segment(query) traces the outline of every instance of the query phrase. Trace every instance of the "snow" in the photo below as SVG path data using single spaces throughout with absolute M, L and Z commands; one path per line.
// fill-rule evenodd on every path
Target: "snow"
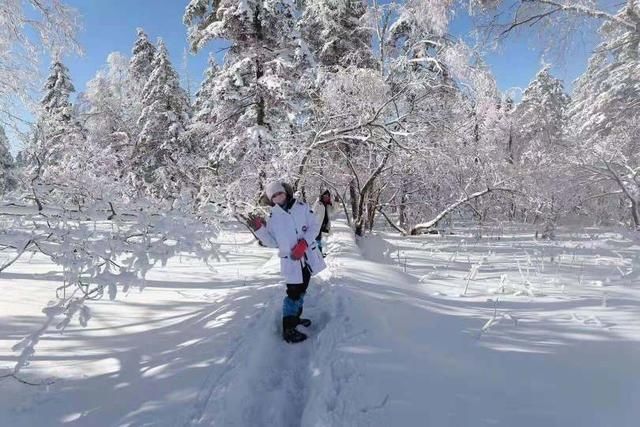
M 0 424 L 15 426 L 54 425 L 88 426 L 191 425 L 240 426 L 377 426 L 404 425 L 477 426 L 635 426 L 639 415 L 640 377 L 635 373 L 640 352 L 640 292 L 634 271 L 638 269 L 638 245 L 616 231 L 558 229 L 558 241 L 543 242 L 533 239 L 531 231 L 508 226 L 477 240 L 469 227 L 453 228 L 454 235 L 403 237 L 380 231 L 356 243 L 343 219 L 336 220 L 328 245 L 327 270 L 312 280 L 305 302 L 305 315 L 313 320 L 306 343 L 289 346 L 279 338 L 283 292 L 273 251 L 257 246 L 247 232 L 229 225 L 220 236 L 224 257 L 208 266 L 186 255 L 149 271 L 144 289 L 120 293 L 115 301 L 102 300 L 92 303 L 92 317 L 85 328 L 73 321 L 63 332 L 51 327 L 40 334 L 30 363 L 18 375 L 35 383 L 51 377 L 54 382 L 47 386 L 27 386 L 9 378 L 0 380 Z M 39 330 L 47 319 L 40 311 L 52 297 L 61 274 L 45 258 L 23 257 L 0 276 L 0 373 L 12 371 L 21 353 L 11 350 L 22 338 Z

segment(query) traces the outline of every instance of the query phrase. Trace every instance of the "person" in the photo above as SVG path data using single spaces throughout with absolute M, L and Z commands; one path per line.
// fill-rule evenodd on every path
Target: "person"
M 307 204 L 294 198 L 292 188 L 288 185 L 279 181 L 275 181 L 268 184 L 265 190 L 267 203 L 272 207 L 269 218 L 266 222 L 261 216 L 250 216 L 248 225 L 253 229 L 256 236 L 264 246 L 277 248 L 280 259 L 280 269 L 286 283 L 286 297 L 284 298 L 282 310 L 283 316 L 283 339 L 289 343 L 297 343 L 305 340 L 307 335 L 297 330 L 298 324 L 307 327 L 311 325 L 311 320 L 302 317 L 304 299 L 311 277 L 317 274 L 326 268 L 323 258 L 319 252 L 315 238 L 319 232 L 321 225 Z
M 320 231 L 316 237 L 316 241 L 319 249 L 324 258 L 324 254 L 322 242 L 322 233 L 330 234 L 331 224 L 331 218 L 333 215 L 333 208 L 330 190 L 325 190 L 320 195 L 317 201 L 314 203 L 313 210 L 317 218 L 321 225 Z

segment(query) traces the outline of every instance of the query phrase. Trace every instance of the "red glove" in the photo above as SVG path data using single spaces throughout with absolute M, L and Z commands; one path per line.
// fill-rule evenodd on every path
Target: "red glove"
M 293 248 L 291 253 L 291 257 L 293 260 L 297 260 L 301 259 L 304 255 L 305 252 L 308 247 L 306 240 L 302 239 L 297 242 L 297 243 Z
M 260 216 L 251 214 L 248 219 L 248 225 L 255 231 L 259 230 L 265 223 L 264 219 Z

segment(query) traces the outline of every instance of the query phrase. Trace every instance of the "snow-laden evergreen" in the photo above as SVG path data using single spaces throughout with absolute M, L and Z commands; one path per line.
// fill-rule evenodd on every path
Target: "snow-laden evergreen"
M 129 64 L 131 77 L 140 87 L 144 87 L 154 68 L 153 63 L 156 53 L 156 47 L 149 40 L 147 35 L 142 28 L 137 28 L 137 38 L 132 49 L 132 55 Z
M 59 121 L 66 122 L 70 121 L 73 114 L 70 99 L 70 94 L 76 91 L 71 81 L 68 68 L 61 61 L 54 61 L 51 66 L 49 75 L 43 87 L 44 95 L 40 102 L 43 110 L 51 116 L 55 116 Z
M 563 83 L 551 75 L 549 65 L 545 65 L 538 73 L 535 78 L 524 91 L 522 99 L 515 112 L 518 125 L 516 143 L 519 156 L 530 157 L 536 155 L 535 151 L 556 146 L 562 143 L 566 120 L 568 106 L 570 99 L 564 90 Z
M 155 195 L 167 199 L 176 198 L 192 184 L 190 176 L 194 173 L 193 154 L 194 150 L 183 137 L 190 116 L 191 108 L 186 93 L 179 83 L 179 78 L 171 63 L 164 43 L 160 39 L 152 65 L 152 71 L 142 91 L 142 111 L 138 121 L 140 132 L 137 143 L 132 153 L 133 161 L 131 177 L 139 188 L 145 188 Z
M 198 91 L 195 93 L 194 110 L 193 118 L 195 122 L 207 122 L 211 123 L 216 121 L 214 114 L 215 108 L 215 101 L 214 92 L 217 75 L 220 69 L 220 68 L 212 54 L 209 58 L 208 65 L 204 73 L 203 80 Z
M 65 180 L 72 179 L 79 169 L 87 165 L 78 153 L 86 150 L 86 138 L 85 131 L 79 121 L 70 99 L 71 94 L 75 91 L 68 69 L 61 61 L 54 61 L 51 66 L 49 75 L 43 87 L 44 95 L 41 100 L 37 124 L 33 139 L 30 145 L 28 158 L 29 166 L 28 171 L 32 178 L 37 177 L 41 178 L 44 183 L 56 183 L 64 185 Z
M 369 68 L 375 66 L 376 62 L 372 55 L 371 46 L 372 31 L 366 25 L 367 3 L 363 0 L 306 0 L 300 24 L 306 43 L 314 53 L 317 60 L 323 65 L 331 67 L 342 67 L 353 66 L 359 68 Z
M 299 14 L 295 2 L 284 0 L 262 0 L 237 2 L 230 0 L 210 3 L 206 1 L 194 0 L 186 8 L 184 20 L 188 27 L 191 45 L 194 50 L 202 49 L 211 39 L 224 38 L 230 43 L 222 66 L 214 78 L 211 115 L 215 116 L 216 126 L 206 140 L 215 140 L 215 149 L 209 157 L 215 168 L 205 179 L 204 191 L 216 192 L 213 187 L 219 183 L 231 186 L 225 194 L 234 196 L 252 191 L 256 198 L 269 175 L 281 174 L 291 167 L 289 155 L 297 143 L 296 129 L 306 109 L 304 76 L 309 54 L 296 28 L 296 19 Z
M 28 103 L 33 92 L 37 91 L 40 81 L 41 61 L 44 53 L 54 55 L 69 51 L 79 51 L 75 34 L 79 26 L 77 13 L 63 2 L 56 0 L 3 0 L 0 11 L 0 71 L 0 114 L 15 113 L 14 108 L 20 101 Z
M 551 75 L 550 66 L 545 64 L 522 94 L 522 100 L 515 110 L 511 121 L 512 131 L 512 141 L 509 151 L 509 157 L 514 164 L 514 172 L 520 175 L 523 188 L 527 188 L 527 193 L 532 195 L 527 202 L 529 206 L 522 206 L 522 203 L 514 202 L 514 209 L 521 212 L 534 211 L 544 219 L 543 236 L 551 238 L 556 221 L 578 203 L 580 194 L 577 190 L 570 194 L 566 194 L 566 186 L 570 186 L 571 171 L 564 155 L 567 142 L 565 133 L 567 120 L 567 110 L 570 100 L 564 89 L 562 82 Z
M 207 68 L 206 69 L 199 89 L 196 93 L 193 108 L 193 114 L 185 137 L 193 147 L 195 152 L 203 156 L 204 159 L 210 160 L 213 167 L 217 164 L 216 157 L 213 153 L 216 153 L 216 128 L 218 120 L 218 114 L 222 112 L 217 108 L 217 99 L 215 93 L 218 75 L 220 68 L 216 61 L 214 56 L 210 55 Z

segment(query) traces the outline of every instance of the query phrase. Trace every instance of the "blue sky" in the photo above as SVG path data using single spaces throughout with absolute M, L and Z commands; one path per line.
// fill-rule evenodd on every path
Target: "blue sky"
M 129 56 L 136 37 L 136 28 L 142 27 L 153 41 L 162 36 L 171 55 L 175 67 L 185 80 L 184 52 L 187 46 L 186 37 L 186 29 L 182 22 L 182 17 L 187 0 L 66 0 L 66 3 L 77 9 L 82 17 L 82 29 L 78 37 L 84 51 L 84 56 L 67 56 L 65 60 L 77 91 L 83 91 L 86 84 L 104 64 L 109 53 L 117 51 Z M 490 53 L 486 58 L 495 75 L 501 90 L 526 87 L 541 66 L 541 54 L 522 38 L 510 38 L 504 43 L 499 51 Z M 571 82 L 584 71 L 590 46 L 586 43 L 560 65 L 553 68 L 554 74 L 565 82 L 565 86 L 571 88 Z M 192 85 L 192 93 L 196 92 L 207 64 L 208 53 L 217 51 L 221 45 L 211 44 L 207 50 L 195 55 L 189 54 L 186 69 Z M 471 19 L 463 13 L 459 13 L 452 23 L 450 30 L 453 36 L 470 40 L 469 33 L 472 27 Z
M 109 53 L 117 51 L 129 56 L 137 35 L 136 28 L 142 27 L 154 43 L 159 36 L 163 39 L 171 55 L 172 60 L 178 72 L 184 77 L 184 67 L 183 60 L 184 52 L 187 47 L 186 38 L 186 28 L 182 23 L 182 17 L 187 0 L 66 0 L 65 2 L 78 10 L 82 17 L 82 29 L 78 38 L 84 50 L 84 55 L 65 58 L 77 90 L 83 90 L 87 81 L 91 79 L 99 68 L 103 66 Z M 207 52 L 202 52 L 197 55 L 189 54 L 187 64 L 190 78 L 197 87 L 207 64 Z

